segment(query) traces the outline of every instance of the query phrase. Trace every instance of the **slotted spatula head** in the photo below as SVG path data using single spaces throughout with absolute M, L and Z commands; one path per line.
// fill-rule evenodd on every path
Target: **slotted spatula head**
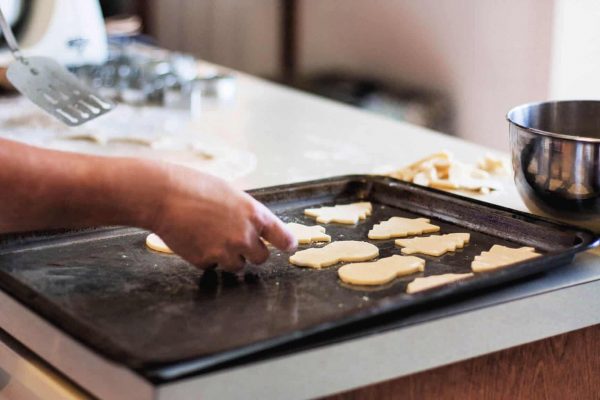
M 44 57 L 21 57 L 10 64 L 7 73 L 7 77 L 14 87 L 34 103 L 69 126 L 77 126 L 106 113 L 114 107 L 113 103 L 104 99 L 83 85 L 75 76 L 54 60 Z

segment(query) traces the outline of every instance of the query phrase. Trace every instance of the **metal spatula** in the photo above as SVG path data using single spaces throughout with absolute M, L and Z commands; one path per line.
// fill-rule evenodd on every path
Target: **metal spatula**
M 26 58 L 21 54 L 20 49 L 10 26 L 0 9 L 0 26 L 9 47 L 15 59 L 9 66 L 7 73 L 7 78 L 16 89 L 44 110 L 70 126 L 77 126 L 106 113 L 112 109 L 114 105 L 86 87 L 69 71 L 52 59 L 44 57 L 30 57 Z

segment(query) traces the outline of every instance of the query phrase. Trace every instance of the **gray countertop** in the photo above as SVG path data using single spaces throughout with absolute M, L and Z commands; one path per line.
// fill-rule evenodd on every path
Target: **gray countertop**
M 68 377 L 99 397 L 114 398 L 220 398 L 302 398 L 322 396 L 429 369 L 600 323 L 600 255 L 592 251 L 578 256 L 572 265 L 535 278 L 411 316 L 396 322 L 390 321 L 338 341 L 155 387 L 132 372 L 101 358 L 68 337 L 4 294 L 0 292 L 0 327 Z M 206 103 L 202 113 L 190 124 L 202 132 L 212 132 L 225 144 L 256 154 L 256 169 L 233 181 L 238 187 L 246 189 L 352 173 L 367 173 L 404 165 L 430 153 L 444 149 L 451 151 L 462 161 L 473 162 L 490 150 L 472 143 L 414 126 L 393 121 L 240 74 L 236 101 L 226 104 Z M 477 199 L 520 210 L 525 210 L 509 177 L 503 179 L 504 190 Z M 116 389 L 124 385 L 131 390 L 125 394 Z M 497 123 L 505 123 L 500 115 Z

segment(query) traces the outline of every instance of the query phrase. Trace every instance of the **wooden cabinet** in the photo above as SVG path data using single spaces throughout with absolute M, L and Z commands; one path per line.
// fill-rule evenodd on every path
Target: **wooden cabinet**
M 495 353 L 413 375 L 329 397 L 328 400 L 372 399 L 376 400 L 394 399 L 413 400 L 467 399 L 555 400 L 596 400 L 600 399 L 600 325 L 591 327 Z

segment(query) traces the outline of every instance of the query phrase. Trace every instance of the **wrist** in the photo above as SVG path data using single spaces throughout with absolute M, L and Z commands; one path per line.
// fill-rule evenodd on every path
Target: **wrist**
M 112 202 L 115 208 L 115 215 L 118 220 L 118 224 L 138 227 L 150 230 L 154 230 L 159 221 L 164 205 L 169 178 L 168 165 L 143 159 L 123 159 L 112 165 L 116 169 L 106 174 L 110 186 L 109 190 L 113 197 Z

